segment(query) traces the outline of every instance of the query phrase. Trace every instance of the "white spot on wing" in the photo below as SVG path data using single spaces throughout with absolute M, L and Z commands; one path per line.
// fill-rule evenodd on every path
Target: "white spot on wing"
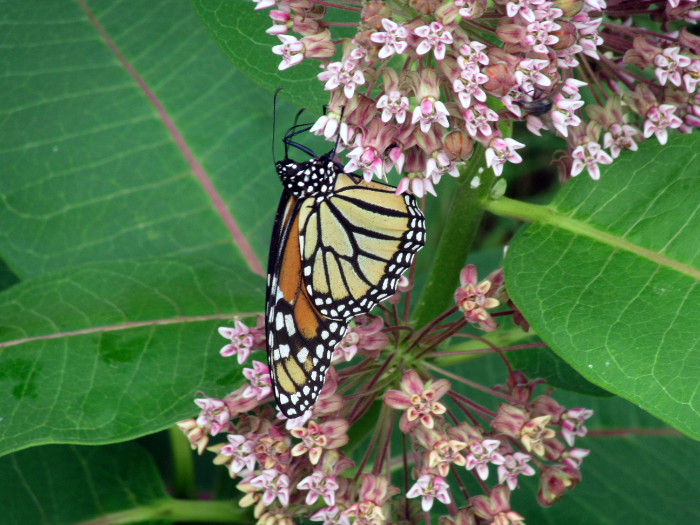
M 307 348 L 303 348 L 298 354 L 297 356 L 300 363 L 302 363 L 306 362 L 309 351 Z

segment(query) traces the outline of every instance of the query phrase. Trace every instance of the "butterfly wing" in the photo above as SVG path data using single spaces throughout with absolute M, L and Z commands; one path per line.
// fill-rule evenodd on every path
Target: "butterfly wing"
M 300 209 L 302 220 L 301 238 L 303 274 L 306 291 L 321 315 L 346 322 L 352 317 L 370 312 L 377 303 L 393 295 L 397 288 L 399 278 L 410 266 L 415 255 L 425 245 L 425 224 L 423 215 L 412 195 L 395 195 L 395 188 L 381 183 L 361 181 L 357 185 L 347 174 L 340 172 L 337 178 L 333 194 L 328 198 L 308 199 Z
M 296 200 L 285 192 L 277 212 L 270 251 L 266 315 L 266 331 L 268 358 L 275 398 L 280 409 L 288 418 L 298 417 L 313 406 L 323 386 L 334 348 L 344 336 L 347 329 L 346 324 L 331 320 L 320 314 L 313 304 L 303 284 L 299 236 L 300 212 L 308 199 Z

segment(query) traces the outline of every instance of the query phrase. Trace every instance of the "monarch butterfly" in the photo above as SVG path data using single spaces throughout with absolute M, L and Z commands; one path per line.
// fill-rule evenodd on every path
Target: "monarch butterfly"
M 268 262 L 266 305 L 266 336 L 268 360 L 275 399 L 282 413 L 289 418 L 300 417 L 313 406 L 322 389 L 335 347 L 341 342 L 353 317 L 370 312 L 376 304 L 395 294 L 400 276 L 411 264 L 415 255 L 425 244 L 425 224 L 423 215 L 412 195 L 395 195 L 395 188 L 381 183 L 367 182 L 356 176 L 344 173 L 342 165 L 333 161 L 337 145 L 328 153 L 318 156 L 304 146 L 291 141 L 292 137 L 309 130 L 310 126 L 296 124 L 285 133 L 285 159 L 274 164 L 284 187 L 274 222 Z M 294 146 L 313 158 L 305 162 L 296 162 L 288 158 L 288 146 Z

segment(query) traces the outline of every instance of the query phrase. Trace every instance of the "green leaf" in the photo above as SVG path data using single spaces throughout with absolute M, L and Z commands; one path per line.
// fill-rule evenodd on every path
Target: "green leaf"
M 0 469 L 3 473 L 3 489 L 0 493 L 0 509 L 5 523 L 29 524 L 36 523 L 52 524 L 81 522 L 106 514 L 150 505 L 154 502 L 168 497 L 152 458 L 143 448 L 134 443 L 101 447 L 47 446 L 20 452 L 0 459 Z
M 80 264 L 121 259 L 199 254 L 241 263 L 246 243 L 252 251 L 252 264 L 265 265 L 274 213 L 282 190 L 271 159 L 272 97 L 236 70 L 213 43 L 187 0 L 139 1 L 89 0 L 85 2 L 28 0 L 21 2 L 3 2 L 0 12 L 5 53 L 0 84 L 0 256 L 20 279 Z M 278 122 L 292 122 L 296 109 L 286 102 L 278 104 Z M 252 13 L 253 2 L 232 2 Z M 234 224 L 241 234 L 234 240 Z M 216 208 L 217 197 L 224 205 Z
M 538 487 L 536 478 L 520 478 L 523 488 L 513 492 L 511 500 L 512 509 L 524 516 L 526 524 L 613 525 L 636 523 L 647 525 L 666 525 L 670 523 L 698 523 L 700 519 L 700 508 L 696 503 L 700 482 L 697 477 L 689 473 L 688 466 L 697 464 L 700 460 L 700 444 L 682 436 L 629 436 L 625 437 L 594 437 L 577 440 L 576 445 L 590 450 L 590 454 L 584 461 L 581 469 L 582 481 L 571 491 L 566 493 L 561 501 L 546 509 L 539 506 L 535 499 Z
M 213 39 L 227 58 L 247 76 L 272 93 L 279 87 L 284 88 L 280 95 L 300 107 L 308 107 L 312 112 L 321 113 L 321 107 L 329 102 L 330 94 L 324 91 L 324 84 L 316 77 L 320 71 L 316 60 L 306 60 L 297 65 L 283 71 L 277 70 L 282 58 L 272 53 L 272 47 L 280 44 L 279 37 L 264 33 L 272 23 L 267 9 L 255 10 L 252 2 L 217 0 L 192 0 L 195 11 Z M 356 22 L 360 19 L 359 13 L 356 13 Z
M 503 199 L 489 203 L 488 208 L 497 213 L 535 221 L 510 244 L 505 267 L 506 282 L 511 297 L 543 340 L 588 380 L 635 403 L 694 438 L 700 439 L 700 399 L 695 394 L 700 384 L 700 345 L 696 330 L 700 322 L 700 261 L 696 244 L 700 233 L 700 183 L 696 166 L 700 142 L 700 135 L 674 136 L 665 147 L 651 140 L 641 145 L 639 151 L 622 155 L 594 182 L 584 175 L 568 183 L 551 206 L 545 208 Z
M 0 493 L 0 511 L 4 523 L 57 525 L 78 524 L 170 523 L 176 521 L 240 522 L 244 512 L 234 502 L 180 501 L 169 498 L 150 455 L 141 446 L 131 443 L 103 447 L 47 446 L 20 452 L 0 459 L 0 470 L 3 474 L 3 489 Z
M 522 351 L 507 352 L 507 358 L 513 368 L 521 370 L 530 378 L 544 378 L 549 385 L 586 395 L 608 397 L 614 395 L 588 381 L 565 361 L 549 349 L 545 348 L 535 348 Z
M 200 390 L 214 397 L 224 397 L 242 382 L 241 367 L 235 358 L 221 358 L 217 351 L 227 342 L 217 333 L 217 327 L 229 324 L 233 315 L 263 310 L 264 281 L 239 266 L 221 264 L 203 259 L 189 258 L 105 263 L 54 273 L 14 286 L 0 295 L 0 413 L 4 418 L 0 426 L 0 454 L 34 445 L 61 442 L 96 444 L 125 440 L 159 430 L 197 414 L 192 395 Z

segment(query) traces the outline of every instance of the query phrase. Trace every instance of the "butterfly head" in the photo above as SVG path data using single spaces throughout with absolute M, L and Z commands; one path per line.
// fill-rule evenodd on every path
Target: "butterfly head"
M 305 162 L 298 162 L 288 159 L 276 163 L 276 170 L 286 190 L 298 198 L 321 195 L 330 193 L 334 188 L 337 176 L 340 169 L 328 156 L 324 155 Z

